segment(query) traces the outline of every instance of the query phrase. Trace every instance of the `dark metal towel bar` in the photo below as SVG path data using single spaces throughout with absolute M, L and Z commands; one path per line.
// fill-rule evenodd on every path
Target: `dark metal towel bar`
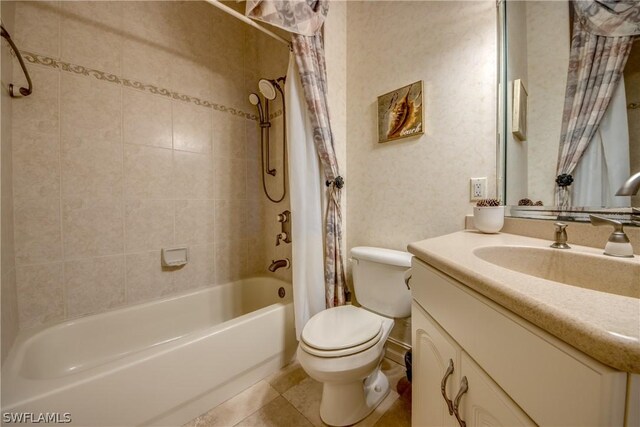
M 1 36 L 7 40 L 16 55 L 26 79 L 28 84 L 28 88 L 20 87 L 19 90 L 20 95 L 14 93 L 14 84 L 9 84 L 9 92 L 11 97 L 16 97 L 27 96 L 32 93 L 33 87 L 31 79 L 21 54 L 11 38 L 10 34 L 8 32 L 2 24 L 0 24 Z

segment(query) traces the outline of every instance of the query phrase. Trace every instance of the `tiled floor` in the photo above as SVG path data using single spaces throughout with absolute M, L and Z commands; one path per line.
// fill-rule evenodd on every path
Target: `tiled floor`
M 185 427 L 203 427 L 262 426 L 285 427 L 312 426 L 319 427 L 326 426 L 320 419 L 319 413 L 322 385 L 309 377 L 298 363 L 294 362 L 276 373 L 186 424 Z M 356 425 L 364 427 L 409 427 L 411 423 L 411 390 L 405 376 L 405 368 L 392 361 L 384 359 L 382 367 L 390 382 L 391 390 L 389 394 L 373 413 Z

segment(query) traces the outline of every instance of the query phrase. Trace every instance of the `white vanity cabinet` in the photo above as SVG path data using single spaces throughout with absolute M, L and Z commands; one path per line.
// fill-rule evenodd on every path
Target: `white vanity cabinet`
M 443 273 L 414 258 L 411 285 L 414 300 L 412 308 L 413 379 L 412 425 L 416 427 L 429 426 L 523 426 L 540 425 L 571 426 L 625 426 L 625 409 L 627 405 L 627 374 L 609 367 L 587 356 Z M 451 412 L 443 394 L 442 386 L 451 404 Z
M 412 426 L 455 426 L 459 424 L 458 417 L 469 426 L 513 426 L 517 425 L 530 426 L 536 425 L 451 338 L 437 324 L 414 300 L 412 308 L 412 321 L 414 330 L 413 364 L 415 371 L 412 391 L 414 398 L 412 409 Z

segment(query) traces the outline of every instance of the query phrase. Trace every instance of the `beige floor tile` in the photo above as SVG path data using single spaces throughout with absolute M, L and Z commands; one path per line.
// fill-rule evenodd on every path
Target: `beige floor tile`
M 376 427 L 411 427 L 411 392 L 409 388 L 397 399 L 393 403 L 391 406 L 374 425 Z
M 263 427 L 304 427 L 313 425 L 284 398 L 281 396 L 272 401 L 268 404 L 237 424 L 236 427 L 242 426 Z
M 385 398 L 374 410 L 374 411 L 361 421 L 355 424 L 355 426 L 360 427 L 371 427 L 375 425 L 381 418 L 392 406 L 399 398 L 399 394 L 392 390 L 391 389 L 389 393 Z
M 305 379 L 309 377 L 298 362 L 292 362 L 280 370 L 265 379 L 270 385 L 280 393 L 284 393 L 292 387 L 298 384 Z
M 246 390 L 186 424 L 185 427 L 227 427 L 232 426 L 280 396 L 266 381 L 261 381 Z
M 308 377 L 295 386 L 291 388 L 282 395 L 315 426 L 318 427 L 324 426 L 324 424 L 321 420 L 319 412 L 322 393 L 322 384 Z

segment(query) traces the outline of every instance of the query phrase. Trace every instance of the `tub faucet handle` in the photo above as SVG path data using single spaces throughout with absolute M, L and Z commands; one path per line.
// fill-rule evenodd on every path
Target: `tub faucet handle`
M 277 235 L 276 244 L 276 246 L 279 246 L 282 240 L 283 241 L 288 242 L 288 236 L 286 232 L 282 232 Z

